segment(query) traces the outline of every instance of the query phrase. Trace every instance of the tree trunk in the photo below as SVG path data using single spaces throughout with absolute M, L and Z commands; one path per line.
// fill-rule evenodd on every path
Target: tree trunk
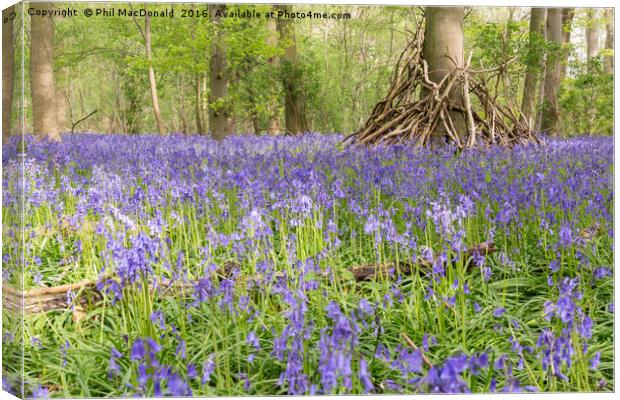
M 146 51 L 146 55 L 148 66 L 148 75 L 150 87 L 150 91 L 152 102 L 154 115 L 156 120 L 158 131 L 161 136 L 166 135 L 165 125 L 162 117 L 159 105 L 158 98 L 155 75 L 152 63 L 151 27 L 150 16 L 145 15 L 145 23 L 144 36 Z
M 542 67 L 540 75 L 540 81 L 538 87 L 538 94 L 536 106 L 536 121 L 535 123 L 536 131 L 542 131 L 542 119 L 544 99 L 544 90 L 546 70 L 546 63 L 547 55 L 545 50 L 543 50 L 542 58 L 541 63 Z M 547 33 L 546 26 L 548 15 L 548 10 L 549 9 L 545 8 L 544 15 L 543 37 L 544 43 L 548 42 L 547 41 Z
M 574 18 L 575 10 L 574 8 L 563 8 L 561 12 L 562 12 L 562 48 L 563 50 L 561 62 L 561 66 L 560 81 L 566 76 L 566 72 L 568 64 L 568 59 L 570 52 L 570 48 L 572 27 L 572 23 Z
M 532 8 L 530 19 L 529 44 L 527 66 L 522 104 L 522 113 L 529 126 L 533 128 L 535 121 L 535 108 L 539 83 L 538 83 L 541 73 L 544 68 L 543 55 L 544 34 L 546 18 L 546 8 Z
M 227 70 L 226 49 L 224 43 L 224 33 L 222 25 L 220 13 L 226 9 L 226 5 L 219 5 L 211 4 L 209 6 L 212 23 L 215 25 L 217 33 L 213 39 L 211 60 L 210 61 L 210 82 L 209 105 L 209 122 L 212 138 L 216 140 L 221 140 L 230 134 L 229 114 L 227 105 L 224 104 L 227 93 Z
M 597 18 L 598 16 L 598 10 L 596 9 L 590 8 L 586 10 L 587 16 L 586 39 L 587 47 L 588 73 L 591 73 L 591 69 L 589 61 L 593 58 L 597 57 L 599 52 L 599 31 Z
M 605 56 L 604 61 L 604 72 L 608 74 L 613 74 L 614 70 L 614 57 L 613 53 L 614 49 L 614 9 L 606 8 L 604 11 L 605 15 L 606 25 L 606 32 L 605 49 L 609 51 L 611 54 Z
M 179 105 L 179 113 L 180 131 L 184 134 L 189 133 L 187 120 L 186 115 L 185 100 L 186 96 L 184 74 L 180 74 L 176 76 L 177 86 L 177 97 Z
M 267 129 L 269 134 L 274 135 L 279 134 L 280 130 L 279 109 L 279 105 L 276 103 L 270 105 L 270 115 Z M 278 43 L 278 39 L 277 24 L 274 18 L 267 19 L 267 28 L 269 32 L 267 39 L 267 45 L 273 48 L 277 47 Z M 278 69 L 279 65 L 279 56 L 274 55 L 268 59 L 269 64 L 272 66 L 274 71 Z
M 64 132 L 68 131 L 68 127 L 66 115 L 67 111 L 67 104 L 65 92 L 64 88 L 60 86 L 56 86 L 56 108 L 57 114 L 58 128 L 60 132 Z
M 463 30 L 464 7 L 426 7 L 425 23 L 426 29 L 423 48 L 423 56 L 428 64 L 429 77 L 431 81 L 438 83 L 447 75 L 463 64 L 464 35 Z M 461 143 L 467 134 L 467 125 L 464 113 L 457 111 L 453 111 L 449 114 Z M 443 145 L 448 139 L 447 133 L 443 124 L 438 124 L 431 138 L 431 146 Z M 464 108 L 463 90 L 462 86 L 456 85 L 450 92 L 449 100 L 451 104 Z
M 197 134 L 202 135 L 204 134 L 202 119 L 201 112 L 202 114 L 201 106 L 202 98 L 201 85 L 202 85 L 200 77 L 196 73 L 194 78 L 196 102 L 195 103 L 195 110 L 196 130 Z
M 302 85 L 300 70 L 298 64 L 296 43 L 294 26 L 290 19 L 280 18 L 277 21 L 277 28 L 280 34 L 280 38 L 287 43 L 281 62 L 281 67 L 285 98 L 285 118 L 286 132 L 292 134 L 296 134 L 309 131 L 306 115 L 306 103 L 304 93 L 300 86 Z M 292 12 L 292 6 L 288 5 L 282 5 L 277 8 L 288 13 Z
M 12 18 L 14 18 L 14 5 L 13 5 L 2 11 L 3 22 L 2 29 L 2 95 L 2 136 L 3 144 L 8 143 L 11 132 L 11 117 L 13 101 L 14 83 L 14 24 Z
M 542 131 L 552 135 L 557 135 L 559 132 L 559 111 L 557 93 L 561 78 L 562 59 L 563 55 L 561 51 L 550 52 L 547 56 L 544 91 L 543 113 L 542 117 L 541 126 Z M 562 43 L 562 8 L 549 8 L 547 20 L 547 40 L 559 47 Z
M 201 106 L 201 111 L 202 127 L 204 135 L 210 131 L 210 124 L 209 97 L 211 96 L 206 96 L 205 93 L 208 93 L 208 85 L 209 81 L 208 76 L 210 72 L 206 71 L 202 72 L 200 77 L 201 81 L 202 92 L 201 97 L 202 101 Z
M 57 119 L 56 90 L 54 79 L 54 41 L 53 37 L 54 29 L 53 18 L 34 15 L 31 17 L 30 54 L 30 72 L 33 120 L 33 133 L 40 139 L 46 138 L 52 141 L 61 141 Z M 30 6 L 36 11 L 48 10 L 54 6 L 50 3 L 31 3 Z

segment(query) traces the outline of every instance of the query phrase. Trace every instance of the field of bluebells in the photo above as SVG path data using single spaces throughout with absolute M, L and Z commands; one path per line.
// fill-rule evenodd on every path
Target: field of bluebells
M 219 143 L 197 136 L 82 135 L 65 135 L 61 144 L 38 143 L 26 138 L 27 154 L 17 156 L 14 145 L 3 147 L 3 283 L 16 286 L 23 277 L 25 290 L 94 279 L 105 299 L 76 318 L 75 300 L 82 293 L 67 292 L 67 309 L 23 316 L 23 338 L 18 314 L 3 312 L 3 387 L 33 397 L 235 395 L 557 391 L 613 391 L 613 138 L 580 138 L 550 141 L 546 147 L 499 148 L 455 154 L 451 149 L 435 151 L 398 146 L 371 149 L 340 146 L 341 136 L 264 137 L 236 136 Z M 419 266 L 407 275 L 395 268 L 371 281 L 355 282 L 348 266 L 392 263 Z M 25 265 L 19 264 L 19 159 L 24 160 L 25 226 Z M 482 244 L 494 244 L 495 253 L 466 256 L 464 250 Z M 22 338 L 25 379 L 20 381 Z

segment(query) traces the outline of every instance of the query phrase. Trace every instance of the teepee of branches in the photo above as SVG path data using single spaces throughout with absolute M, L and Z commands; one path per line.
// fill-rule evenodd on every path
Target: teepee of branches
M 497 96 L 490 93 L 486 83 L 495 78 L 498 83 L 509 61 L 496 68 L 477 70 L 470 69 L 471 55 L 464 65 L 459 66 L 437 83 L 429 78 L 428 64 L 423 57 L 424 30 L 420 28 L 412 34 L 412 39 L 400 56 L 387 97 L 375 105 L 369 118 L 361 128 L 347 137 L 344 142 L 350 144 L 356 143 L 365 145 L 390 144 L 412 142 L 417 146 L 424 146 L 431 143 L 431 138 L 438 126 L 442 125 L 450 142 L 454 143 L 459 149 L 470 148 L 480 145 L 496 145 L 511 146 L 518 143 L 542 143 L 521 115 L 498 101 Z M 467 132 L 457 132 L 450 115 L 455 112 L 463 112 L 467 125 Z M 450 94 L 455 88 L 463 89 L 463 105 L 458 105 L 450 102 Z M 474 110 L 473 101 L 477 101 Z M 496 93 L 498 85 L 494 85 Z

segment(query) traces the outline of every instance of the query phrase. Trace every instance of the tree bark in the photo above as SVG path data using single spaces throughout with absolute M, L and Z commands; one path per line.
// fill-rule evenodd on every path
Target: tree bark
M 162 117 L 158 99 L 157 89 L 155 75 L 152 63 L 152 54 L 151 31 L 151 22 L 150 17 L 151 16 L 145 15 L 145 23 L 144 36 L 146 51 L 146 55 L 148 66 L 148 77 L 149 81 L 151 98 L 152 102 L 154 115 L 156 120 L 159 135 L 166 135 L 165 125 Z
M 295 33 L 295 29 L 291 20 L 280 17 L 277 21 L 277 27 L 281 39 L 287 43 L 281 62 L 282 79 L 284 88 L 285 100 L 285 120 L 286 132 L 292 134 L 296 134 L 309 131 L 306 113 L 306 101 L 304 93 L 300 86 L 302 85 L 298 62 Z M 288 5 L 280 5 L 277 9 L 288 12 L 292 12 L 292 6 Z
M 212 138 L 216 140 L 221 140 L 230 134 L 229 114 L 227 105 L 224 104 L 227 93 L 227 70 L 226 49 L 224 43 L 224 32 L 222 26 L 222 19 L 220 13 L 225 10 L 226 6 L 211 4 L 209 6 L 212 23 L 215 25 L 217 32 L 212 44 L 212 53 L 210 63 L 210 82 L 209 105 L 209 122 Z
M 56 90 L 54 78 L 54 41 L 53 37 L 54 29 L 53 18 L 34 15 L 31 17 L 30 54 L 30 72 L 33 120 L 33 134 L 41 139 L 46 138 L 52 141 L 61 141 L 57 117 Z M 42 11 L 50 9 L 53 5 L 49 3 L 30 3 L 31 8 Z
M 546 18 L 546 8 L 531 8 L 529 39 L 528 60 L 522 104 L 522 113 L 529 126 L 533 128 L 535 121 L 535 108 L 539 83 L 538 83 L 541 73 L 544 68 L 543 55 L 544 34 Z
M 270 105 L 270 115 L 267 129 L 269 134 L 274 135 L 281 133 L 280 132 L 279 107 L 277 103 L 276 103 Z M 269 32 L 267 39 L 267 45 L 274 48 L 278 46 L 278 39 L 277 24 L 274 18 L 270 18 L 267 22 L 267 28 Z M 272 66 L 274 71 L 278 69 L 279 65 L 279 56 L 274 55 L 268 59 L 269 64 Z M 258 125 L 254 122 L 255 130 Z
M 3 144 L 8 143 L 11 133 L 11 118 L 13 101 L 14 85 L 14 27 L 13 18 L 15 18 L 14 5 L 13 5 L 2 11 L 3 22 L 2 29 L 2 83 L 3 87 L 2 94 L 2 136 Z
M 606 32 L 605 49 L 609 51 L 611 54 L 605 56 L 604 61 L 604 72 L 608 74 L 613 74 L 614 70 L 614 57 L 613 53 L 614 49 L 614 9 L 606 8 L 604 11 L 605 15 L 606 25 Z
M 544 93 L 543 112 L 541 126 L 542 131 L 552 135 L 557 135 L 559 132 L 559 113 L 557 93 L 561 78 L 562 60 L 563 56 L 562 51 L 558 50 L 562 44 L 562 8 L 549 8 L 547 19 L 547 40 L 553 44 L 555 44 L 556 50 L 547 54 Z
M 463 27 L 464 7 L 426 7 L 425 23 L 426 29 L 423 48 L 423 58 L 428 63 L 429 79 L 437 84 L 447 75 L 459 67 L 463 66 L 464 36 Z M 457 111 L 451 111 L 450 115 L 457 135 L 462 143 L 467 134 L 467 124 L 464 113 Z M 441 146 L 447 141 L 448 136 L 443 124 L 439 124 L 431 137 L 431 146 Z M 451 104 L 464 108 L 463 90 L 462 86 L 456 85 L 451 91 L 449 98 Z
M 568 63 L 568 59 L 570 52 L 570 48 L 572 28 L 572 23 L 574 18 L 575 10 L 574 8 L 563 8 L 562 11 L 562 50 L 561 69 L 560 78 L 560 82 L 566 75 Z
M 593 58 L 597 57 L 599 52 L 599 30 L 597 18 L 598 16 L 598 10 L 594 8 L 590 8 L 586 10 L 587 16 L 586 38 L 587 48 L 587 55 L 588 65 L 587 67 L 588 73 L 591 73 L 591 67 L 589 61 Z

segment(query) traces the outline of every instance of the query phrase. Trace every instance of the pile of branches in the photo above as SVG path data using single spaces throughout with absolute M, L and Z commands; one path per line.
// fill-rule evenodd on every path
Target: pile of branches
M 457 67 L 439 82 L 433 82 L 429 77 L 429 67 L 423 55 L 424 31 L 421 27 L 412 34 L 412 38 L 400 56 L 397 65 L 387 97 L 375 106 L 364 126 L 344 139 L 347 144 L 357 143 L 367 145 L 413 142 L 417 146 L 424 146 L 430 143 L 433 133 L 439 128 L 443 127 L 449 140 L 460 149 L 471 148 L 479 144 L 511 146 L 518 143 L 542 143 L 519 112 L 515 113 L 510 107 L 501 104 L 497 99 L 497 94 L 491 95 L 486 83 L 495 77 L 498 84 L 507 66 L 513 59 L 496 68 L 480 70 L 470 69 L 471 55 L 465 64 Z M 451 115 L 455 113 L 462 113 L 467 123 L 467 136 L 456 131 Z M 450 102 L 450 92 L 463 89 L 463 105 Z M 472 96 L 478 100 L 478 113 L 472 106 Z

